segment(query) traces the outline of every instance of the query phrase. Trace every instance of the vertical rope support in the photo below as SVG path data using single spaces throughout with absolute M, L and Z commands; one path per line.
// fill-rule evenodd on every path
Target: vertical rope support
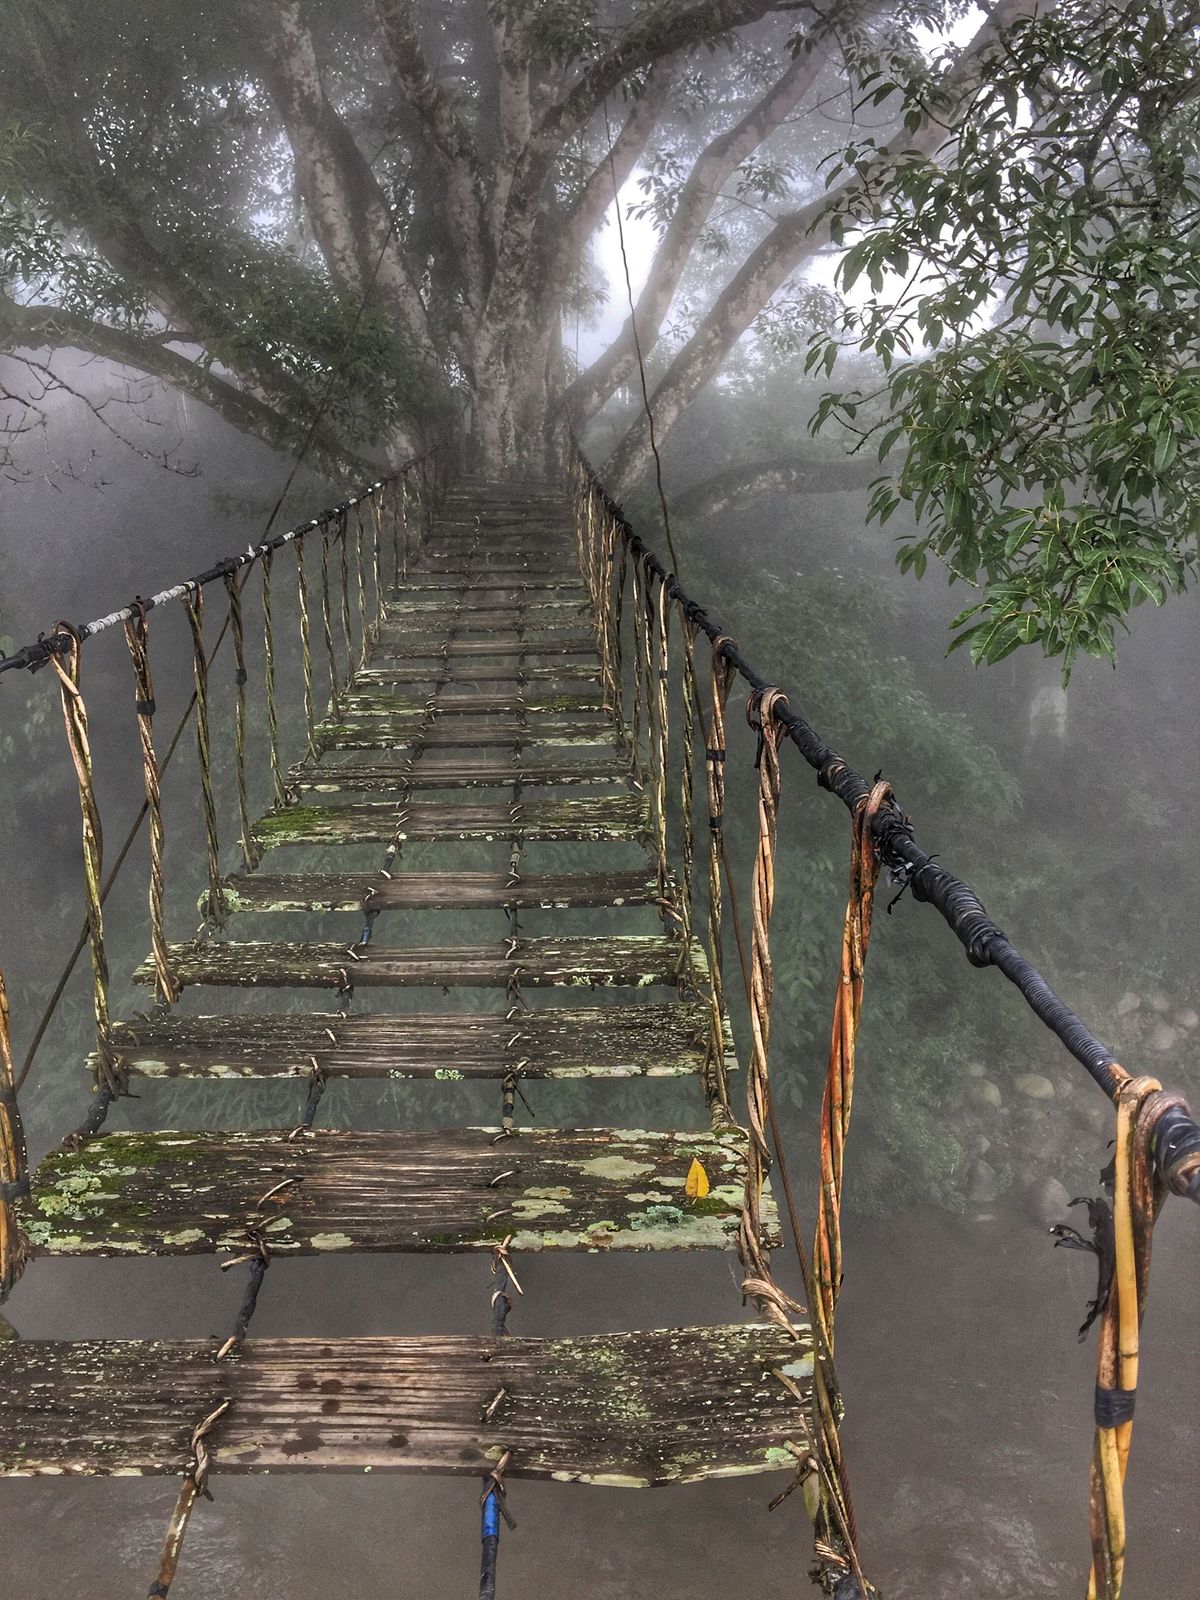
M 29 1254 L 29 1245 L 16 1210 L 16 1201 L 28 1193 L 27 1149 L 16 1096 L 14 1064 L 11 1043 L 9 1006 L 3 972 L 0 970 L 0 1304 L 5 1299 L 22 1271 Z
M 234 744 L 235 780 L 238 806 L 240 846 L 244 865 L 250 871 L 257 865 L 258 855 L 251 844 L 251 823 L 248 799 L 246 768 L 246 693 L 247 675 L 242 600 L 242 584 L 236 572 L 228 572 L 224 579 L 228 597 L 230 626 L 235 663 Z
M 620 554 L 611 591 L 610 613 L 612 642 L 611 649 L 613 680 L 616 687 L 619 726 L 624 735 L 628 729 L 624 680 L 622 630 L 624 618 L 624 600 L 628 562 L 627 545 L 617 522 L 613 518 L 611 527 L 614 554 L 619 546 Z
M 271 582 L 273 551 L 267 550 L 261 563 L 265 702 L 274 807 L 281 810 L 286 803 L 286 796 L 280 747 L 276 690 L 274 640 Z
M 1153 1224 L 1167 1191 L 1155 1182 L 1151 1142 L 1159 1108 L 1168 1098 L 1155 1078 L 1125 1078 L 1118 1089 L 1113 1179 L 1114 1277 L 1100 1325 L 1095 1410 L 1096 1427 L 1090 1477 L 1089 1512 L 1092 1551 L 1087 1600 L 1121 1600 L 1126 1552 L 1126 1524 L 1124 1496 L 1138 1377 L 1140 1332 L 1148 1288 Z
M 155 1579 L 148 1588 L 148 1600 L 166 1600 L 175 1577 L 188 1525 L 197 1500 L 202 1497 L 211 1498 L 206 1488 L 210 1462 L 207 1436 L 232 1404 L 226 1398 L 194 1430 L 191 1439 L 192 1462 L 181 1486 L 164 1540 Z
M 406 575 L 407 563 L 408 482 L 406 476 L 402 476 L 392 490 L 391 521 L 393 566 L 393 582 L 392 587 L 393 599 L 398 593 L 403 575 Z
M 184 601 L 193 641 L 193 655 L 196 701 L 196 737 L 206 849 L 207 871 L 209 886 L 203 913 L 209 923 L 219 926 L 224 918 L 224 902 L 221 881 L 217 813 L 212 780 L 211 747 L 208 701 L 208 666 L 203 633 L 204 595 L 201 588 L 195 588 Z
M 814 1436 L 820 1476 L 820 1497 L 816 1521 L 816 1549 L 825 1569 L 834 1573 L 853 1567 L 858 1576 L 856 1520 L 840 1438 L 842 1406 L 833 1369 L 836 1310 L 843 1277 L 841 1218 L 845 1147 L 851 1122 L 857 1036 L 861 1018 L 865 970 L 879 862 L 874 846 L 872 827 L 875 816 L 892 798 L 890 785 L 878 781 L 855 812 L 852 825 L 850 888 L 845 916 L 828 1064 L 820 1117 L 820 1185 L 812 1270 L 812 1305 L 821 1353 L 814 1370 Z
M 382 497 L 385 489 L 371 490 L 368 502 L 372 529 L 372 567 L 374 598 L 372 621 L 373 634 L 382 619 L 384 608 L 382 551 Z
M 356 523 L 355 542 L 356 586 L 359 620 L 360 647 L 358 661 L 360 670 L 366 666 L 369 642 L 367 583 L 364 544 L 365 533 L 361 502 L 354 507 Z
M 695 713 L 696 687 L 694 649 L 695 627 L 684 614 L 682 621 L 682 729 L 680 786 L 682 891 L 679 897 L 679 907 L 685 941 L 690 947 L 694 920 L 694 897 Z
M 294 543 L 297 571 L 298 609 L 301 650 L 304 708 L 307 736 L 307 751 L 310 759 L 316 759 L 318 752 L 316 734 L 316 722 L 313 677 L 313 661 L 311 645 L 311 628 L 303 538 L 298 538 Z
M 330 539 L 327 525 L 320 526 L 321 562 L 321 606 L 323 638 L 326 652 L 330 689 L 331 708 L 335 720 L 341 720 L 341 706 L 339 682 L 332 630 L 332 605 L 329 567 Z
M 646 771 L 642 749 L 643 697 L 644 663 L 648 657 L 649 642 L 646 636 L 646 615 L 643 594 L 643 581 L 640 561 L 635 557 L 632 563 L 632 590 L 631 601 L 633 621 L 633 709 L 631 735 L 634 775 L 639 783 L 645 783 Z M 645 716 L 648 724 L 650 709 L 646 703 Z
M 769 1259 L 762 1239 L 761 1202 L 770 1159 L 766 1130 L 768 1118 L 770 1021 L 773 995 L 773 967 L 769 936 L 774 903 L 778 805 L 781 785 L 778 746 L 784 730 L 774 717 L 775 708 L 787 701 L 780 691 L 770 688 L 751 698 L 752 725 L 759 731 L 758 771 L 759 775 L 758 836 L 752 891 L 753 919 L 751 950 L 750 1018 L 752 1045 L 747 1084 L 749 1137 L 745 1194 L 739 1229 L 739 1254 L 747 1274 L 744 1291 L 766 1299 L 763 1309 L 779 1324 L 790 1326 L 788 1310 L 771 1278 Z
M 87 710 L 80 686 L 80 649 L 78 637 L 68 624 L 59 624 L 57 633 L 70 635 L 70 645 L 66 652 L 56 651 L 51 659 L 59 681 L 68 744 L 76 772 L 81 814 L 86 915 L 93 979 L 93 1006 L 96 1028 L 100 1086 L 112 1095 L 122 1092 L 123 1080 L 110 1043 L 109 976 L 102 907 L 103 841 L 101 818 L 95 792 Z
M 148 653 L 148 630 L 145 611 L 125 622 L 125 634 L 133 666 L 135 706 L 142 757 L 143 779 L 149 829 L 150 865 L 148 900 L 157 998 L 160 1005 L 170 1006 L 178 999 L 180 990 L 170 965 L 165 928 L 165 831 L 161 802 L 160 770 L 153 739 L 154 693 Z
M 354 650 L 350 593 L 349 532 L 349 514 L 347 508 L 343 508 L 340 515 L 337 536 L 340 554 L 339 574 L 340 578 L 340 610 L 346 665 L 345 676 L 347 683 L 353 670 Z
M 709 822 L 708 883 L 708 954 L 711 1004 L 709 1058 L 706 1069 L 706 1096 L 711 1110 L 719 1107 L 724 1119 L 731 1120 L 725 1054 L 725 1023 L 726 1005 L 724 989 L 722 843 L 726 753 L 724 713 L 733 671 L 720 650 L 723 636 L 713 643 L 711 662 L 711 694 L 710 729 L 706 746 L 706 780 Z M 698 682 L 695 686 L 696 712 L 701 717 Z
M 658 861 L 658 894 L 663 901 L 673 900 L 667 860 L 669 720 L 669 624 L 670 608 L 667 593 L 667 579 L 659 583 L 657 601 L 653 606 L 654 648 L 655 671 L 653 678 L 655 714 L 655 801 L 654 806 L 655 844 Z

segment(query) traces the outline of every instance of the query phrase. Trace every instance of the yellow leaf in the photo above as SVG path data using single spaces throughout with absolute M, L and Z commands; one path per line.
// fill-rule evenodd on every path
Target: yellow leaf
M 700 1199 L 706 1197 L 710 1191 L 710 1183 L 704 1167 L 698 1159 L 693 1158 L 685 1182 L 685 1194 L 690 1199 Z

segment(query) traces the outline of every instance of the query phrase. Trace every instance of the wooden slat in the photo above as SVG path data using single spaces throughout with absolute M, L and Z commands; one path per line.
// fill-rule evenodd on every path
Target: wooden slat
M 603 872 L 522 876 L 514 884 L 504 872 L 402 872 L 385 879 L 380 873 L 315 873 L 281 874 L 259 873 L 230 876 L 223 884 L 227 912 L 358 911 L 370 893 L 372 910 L 543 908 L 548 909 L 651 904 L 660 893 L 654 874 L 637 870 Z
M 582 744 L 617 746 L 616 726 L 604 716 L 593 715 L 572 717 L 549 713 L 530 720 L 494 715 L 477 719 L 457 716 L 435 718 L 423 740 L 423 747 L 492 748 L 554 748 Z M 411 713 L 395 715 L 361 715 L 320 722 L 316 731 L 317 744 L 324 749 L 380 750 L 407 747 L 424 724 L 424 716 Z
M 596 641 L 594 635 L 583 633 L 557 636 L 553 641 L 539 641 L 535 644 L 516 638 L 453 638 L 443 652 L 444 638 L 428 638 L 424 639 L 414 630 L 413 634 L 391 639 L 383 638 L 373 646 L 372 657 L 376 664 L 382 660 L 411 661 L 455 661 L 483 657 L 506 657 L 527 655 L 543 658 L 576 655 L 596 657 Z
M 370 801 L 333 806 L 294 805 L 264 816 L 251 830 L 253 842 L 262 850 L 285 845 L 386 843 L 390 841 L 429 841 L 515 839 L 604 841 L 642 839 L 650 828 L 649 800 L 644 795 L 622 794 L 571 799 L 537 797 L 519 802 Z
M 468 616 L 481 618 L 485 625 L 502 616 L 526 617 L 552 623 L 559 619 L 573 622 L 590 609 L 590 602 L 582 595 L 575 598 L 542 598 L 540 592 L 513 586 L 503 593 L 482 589 L 460 594 L 461 586 L 450 585 L 455 593 L 422 599 L 401 588 L 394 590 L 387 606 L 386 614 L 389 626 L 402 625 L 406 618 L 442 618 L 452 620 L 457 612 L 460 620 Z
M 467 755 L 441 761 L 426 758 L 409 765 L 408 761 L 392 762 L 308 763 L 293 769 L 288 778 L 289 787 L 300 793 L 370 792 L 376 790 L 420 790 L 474 787 L 507 787 L 519 782 L 524 786 L 542 787 L 564 785 L 615 784 L 629 780 L 629 763 L 610 756 L 581 760 L 527 758 L 506 751 L 485 757 Z
M 450 683 L 516 682 L 523 678 L 537 683 L 549 680 L 556 682 L 599 682 L 601 674 L 599 665 L 558 662 L 530 667 L 514 659 L 508 663 L 444 662 L 438 655 L 423 663 L 375 666 L 359 671 L 355 677 L 356 688 L 395 684 L 433 684 L 449 673 Z
M 379 637 L 384 643 L 403 643 L 407 637 L 418 634 L 434 634 L 440 641 L 452 632 L 456 634 L 521 635 L 530 641 L 530 649 L 536 651 L 542 641 L 551 641 L 560 637 L 576 637 L 581 631 L 582 618 L 579 608 L 570 608 L 558 616 L 532 610 L 526 615 L 514 608 L 506 612 L 466 610 L 456 613 L 452 607 L 439 606 L 430 609 L 409 607 L 386 613 Z
M 393 1470 L 475 1475 L 490 1468 L 505 1448 L 513 1452 L 505 1475 L 636 1488 L 783 1469 L 796 1465 L 786 1443 L 805 1445 L 801 1407 L 774 1373 L 781 1371 L 806 1394 L 813 1375 L 811 1333 L 798 1326 L 795 1339 L 774 1326 L 734 1325 L 547 1340 L 456 1336 L 251 1339 L 233 1359 L 216 1365 L 210 1342 L 15 1342 L 0 1348 L 0 1474 L 183 1474 L 189 1463 L 192 1428 L 226 1398 L 233 1402 L 209 1440 L 214 1474 L 309 1470 Z M 487 1422 L 483 1416 L 501 1390 L 502 1401 Z
M 187 1016 L 168 1014 L 113 1025 L 112 1044 L 127 1071 L 143 1076 L 230 1078 L 308 1077 L 315 1061 L 327 1077 L 388 1078 L 495 1079 L 515 1070 L 524 1078 L 588 1078 L 675 1077 L 703 1071 L 710 1012 L 702 1001 L 667 1004 L 527 1009 L 510 1019 L 505 1013 L 314 1014 Z M 731 1037 L 723 1042 L 728 1064 L 733 1067 Z
M 56 1150 L 39 1165 L 21 1215 L 36 1255 L 176 1255 L 242 1249 L 251 1232 L 265 1238 L 273 1254 L 392 1251 L 431 1252 L 486 1250 L 509 1235 L 517 1251 L 728 1249 L 735 1244 L 744 1175 L 744 1140 L 741 1136 L 603 1129 L 533 1129 L 497 1143 L 498 1128 L 409 1132 L 316 1131 L 294 1141 L 273 1132 L 165 1131 L 109 1134 L 76 1150 Z M 683 1186 L 693 1157 L 702 1161 L 712 1186 L 705 1200 L 688 1201 Z M 776 1239 L 779 1219 L 765 1207 L 766 1229 Z
M 374 943 L 351 950 L 341 944 L 270 941 L 210 941 L 168 945 L 169 962 L 175 978 L 183 987 L 199 984 L 245 987 L 340 987 L 348 980 L 355 988 L 370 986 L 505 986 L 514 981 L 527 986 L 637 986 L 675 983 L 683 954 L 681 942 L 662 936 L 608 936 L 598 937 L 522 939 L 509 951 L 509 944 L 394 949 Z M 134 972 L 135 981 L 154 984 L 154 962 L 148 958 Z M 699 981 L 706 971 L 702 947 L 692 943 L 692 969 Z
M 435 702 L 437 716 L 455 715 L 516 717 L 524 713 L 536 718 L 551 713 L 580 716 L 605 715 L 604 701 L 598 692 L 558 690 L 532 686 L 525 695 L 519 697 L 515 689 L 485 691 L 447 687 L 438 692 Z M 372 716 L 410 716 L 423 719 L 427 710 L 427 697 L 392 693 L 382 690 L 369 688 L 364 690 L 353 690 L 341 697 L 346 720 Z

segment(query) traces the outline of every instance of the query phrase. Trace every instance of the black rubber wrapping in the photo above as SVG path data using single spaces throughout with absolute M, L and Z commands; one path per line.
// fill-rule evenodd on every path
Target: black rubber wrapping
M 0 1182 L 0 1203 L 8 1203 L 27 1197 L 30 1193 L 30 1180 L 27 1174 L 14 1180 Z
M 895 801 L 882 807 L 872 822 L 872 838 L 883 865 L 894 871 L 903 869 L 915 898 L 936 908 L 959 940 L 973 966 L 994 966 L 1020 991 L 1032 1009 L 1113 1100 L 1120 1084 L 1113 1054 L 1057 994 L 1037 969 L 1017 951 L 1003 931 L 994 923 L 972 889 L 939 864 L 916 841 L 910 820 Z M 603 487 L 585 456 L 578 452 L 591 485 L 620 530 L 629 551 L 666 587 L 668 595 L 679 603 L 686 617 L 708 636 L 714 648 L 758 695 L 773 686 L 751 666 L 734 642 L 683 589 L 634 532 L 623 511 Z M 774 716 L 816 774 L 819 785 L 838 797 L 852 814 L 868 799 L 872 785 L 852 769 L 789 704 L 777 707 Z M 1186 1154 L 1200 1149 L 1200 1127 L 1185 1109 L 1164 1115 L 1155 1144 L 1159 1175 L 1166 1181 Z M 1174 1190 L 1200 1203 L 1200 1170 L 1185 1181 L 1177 1175 Z M 1170 1122 L 1171 1156 L 1164 1161 L 1164 1124 Z M 719 818 L 709 822 L 714 831 L 721 823 Z
M 1153 1138 L 1155 1160 L 1161 1177 L 1174 1191 L 1200 1201 L 1200 1167 L 1187 1178 L 1181 1170 L 1183 1163 L 1190 1157 L 1200 1155 L 1200 1130 L 1183 1105 L 1170 1105 L 1162 1112 L 1155 1126 Z
M 1136 1389 L 1102 1388 L 1098 1384 L 1095 1391 L 1094 1408 L 1096 1427 L 1110 1430 L 1133 1420 L 1136 1400 Z
M 152 718 L 156 712 L 156 700 L 152 697 L 148 699 L 135 699 L 135 710 L 138 715 Z
M 147 1600 L 164 1600 L 169 1594 L 169 1586 L 156 1579 L 150 1586 L 147 1593 Z
M 710 747 L 706 749 L 706 757 L 709 761 L 724 763 L 727 758 L 727 754 L 724 748 L 716 748 Z

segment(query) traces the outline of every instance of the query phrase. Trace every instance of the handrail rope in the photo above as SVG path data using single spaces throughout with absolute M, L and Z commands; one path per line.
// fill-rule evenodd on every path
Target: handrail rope
M 1113 1101 L 1124 1080 L 1112 1054 L 991 919 L 974 891 L 918 845 L 908 816 L 893 798 L 872 819 L 872 841 L 882 864 L 898 876 L 916 900 L 929 902 L 950 926 L 974 967 L 995 966 L 1023 996 L 1033 1011 Z M 773 686 L 754 669 L 731 638 L 685 590 L 647 547 L 603 485 L 575 439 L 571 439 L 585 480 L 620 529 L 623 546 L 636 565 L 662 582 L 687 615 L 710 638 L 715 649 L 752 690 L 762 693 Z M 1183 1102 L 1176 1099 L 1159 1114 L 1153 1137 L 1154 1163 L 1164 1183 L 1175 1193 L 1200 1203 L 1200 1127 Z M 819 784 L 842 801 L 851 813 L 870 796 L 873 785 L 860 775 L 789 705 L 774 713 L 787 735 L 817 774 Z

